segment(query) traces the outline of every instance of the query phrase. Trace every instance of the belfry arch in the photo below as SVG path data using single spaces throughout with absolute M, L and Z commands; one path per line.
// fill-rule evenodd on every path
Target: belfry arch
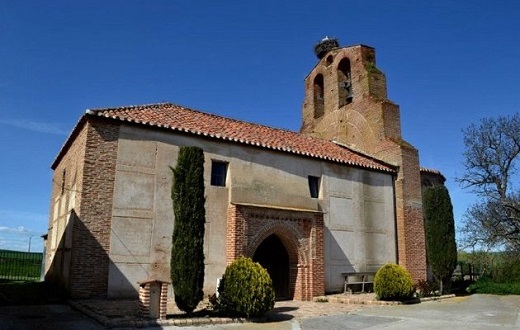
M 323 75 L 319 74 L 315 77 L 313 85 L 314 87 L 313 91 L 315 92 L 313 93 L 314 97 L 314 118 L 319 118 L 323 116 L 325 112 L 325 108 L 324 85 L 324 80 Z
M 353 93 L 351 75 L 351 69 L 350 60 L 347 58 L 343 58 L 340 62 L 338 66 L 338 70 L 337 74 L 338 80 L 338 103 L 339 107 L 341 107 L 352 102 L 353 97 Z
M 264 266 L 279 268 L 270 271 L 274 275 L 273 282 L 277 282 L 278 299 L 310 300 L 312 297 L 324 294 L 323 241 L 323 213 L 314 211 L 273 208 L 268 207 L 236 204 L 230 204 L 228 209 L 227 230 L 227 263 L 229 264 L 238 257 L 243 256 L 259 259 L 261 265 L 264 260 Z M 283 256 L 276 256 L 272 262 L 267 261 L 270 253 L 273 258 L 275 251 L 268 246 L 273 244 L 277 249 L 282 250 Z

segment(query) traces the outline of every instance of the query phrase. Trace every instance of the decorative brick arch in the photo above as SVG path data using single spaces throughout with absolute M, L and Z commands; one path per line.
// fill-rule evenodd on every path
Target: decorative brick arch
M 288 253 L 290 263 L 301 264 L 307 263 L 307 256 L 303 253 L 301 253 L 300 240 L 302 240 L 304 235 L 296 226 L 292 226 L 289 224 L 280 223 L 273 226 L 265 226 L 250 239 L 248 239 L 247 249 L 245 256 L 252 257 L 262 242 L 268 237 L 274 234 L 282 241 Z
M 323 214 L 319 212 L 302 210 L 272 208 L 263 206 L 239 204 L 230 204 L 228 209 L 227 230 L 227 263 L 229 264 L 238 257 L 243 256 L 252 257 L 259 246 L 270 235 L 275 234 L 282 241 L 289 255 L 290 271 L 289 277 L 292 298 L 296 300 L 309 300 L 313 297 L 324 294 L 323 240 Z

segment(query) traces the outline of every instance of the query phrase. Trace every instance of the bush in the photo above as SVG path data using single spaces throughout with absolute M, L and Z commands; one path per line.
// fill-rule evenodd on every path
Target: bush
M 263 315 L 269 311 L 274 307 L 275 295 L 271 279 L 267 271 L 259 264 L 246 257 L 240 257 L 227 267 L 219 286 L 219 297 L 217 305 L 218 310 L 228 315 L 233 316 L 257 317 Z
M 520 260 L 519 256 L 515 253 L 503 253 L 499 259 L 491 269 L 491 277 L 493 282 L 502 283 L 507 283 L 520 282 Z
M 500 295 L 520 295 L 520 282 L 497 283 L 486 277 L 482 277 L 476 282 L 470 285 L 467 290 L 468 293 L 493 294 Z
M 407 270 L 400 266 L 395 264 L 386 264 L 378 270 L 374 278 L 374 290 L 379 300 L 405 300 L 413 297 L 414 285 L 411 277 Z

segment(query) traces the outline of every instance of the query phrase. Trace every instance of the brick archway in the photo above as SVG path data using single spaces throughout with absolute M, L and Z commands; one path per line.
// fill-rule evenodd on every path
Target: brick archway
M 230 204 L 228 209 L 227 228 L 227 260 L 228 264 L 240 256 L 252 257 L 260 244 L 268 237 L 274 234 L 279 237 L 289 253 L 291 294 L 294 300 L 309 300 L 313 297 L 324 294 L 323 240 L 323 213 L 313 211 L 273 208 L 261 206 L 240 204 Z

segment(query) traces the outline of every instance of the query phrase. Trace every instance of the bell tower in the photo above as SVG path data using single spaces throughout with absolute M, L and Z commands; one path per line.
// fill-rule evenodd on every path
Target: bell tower
M 398 263 L 405 267 L 416 281 L 426 279 L 426 253 L 419 160 L 418 151 L 410 144 L 402 139 L 401 132 L 399 106 L 387 98 L 387 87 L 385 74 L 377 68 L 374 48 L 363 45 L 340 47 L 337 39 L 325 38 L 314 47 L 319 61 L 305 79 L 305 98 L 303 104 L 301 133 L 337 142 L 356 150 L 395 165 L 399 168 L 395 184 L 397 244 L 398 250 Z

